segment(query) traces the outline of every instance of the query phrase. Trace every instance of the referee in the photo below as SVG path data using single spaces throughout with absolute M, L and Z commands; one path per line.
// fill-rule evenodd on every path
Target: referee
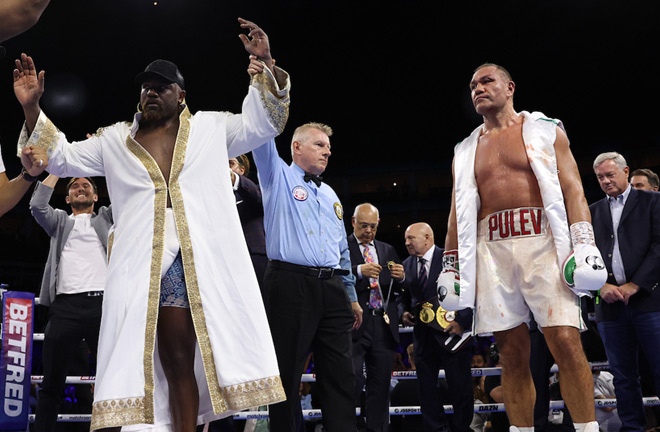
M 253 151 L 263 197 L 267 253 L 270 260 L 265 274 L 266 308 L 287 401 L 270 406 L 270 427 L 272 432 L 295 432 L 302 421 L 302 414 L 298 395 L 301 377 L 309 351 L 314 353 L 317 395 L 322 411 L 325 430 L 332 432 L 356 431 L 356 420 L 354 394 L 354 376 L 351 354 L 351 330 L 360 326 L 362 319 L 362 310 L 357 301 L 344 222 L 343 209 L 336 194 L 319 176 L 326 169 L 330 153 L 331 127 L 318 123 L 306 123 L 294 131 L 291 147 L 293 162 L 288 166 L 279 156 L 273 140 Z

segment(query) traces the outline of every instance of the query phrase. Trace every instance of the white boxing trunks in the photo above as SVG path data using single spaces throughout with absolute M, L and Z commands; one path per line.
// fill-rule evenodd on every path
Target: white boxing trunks
M 476 303 L 475 316 L 475 334 L 484 335 L 515 328 L 523 323 L 530 324 L 530 310 L 539 327 L 570 326 L 585 330 L 578 297 L 566 287 L 562 281 L 553 236 L 543 208 L 516 208 L 491 214 L 478 222 Z
M 178 237 L 178 233 L 176 227 L 174 215 L 172 208 L 166 208 L 165 221 L 165 237 L 161 267 L 161 279 L 165 277 L 166 274 L 176 259 L 180 249 L 180 245 Z

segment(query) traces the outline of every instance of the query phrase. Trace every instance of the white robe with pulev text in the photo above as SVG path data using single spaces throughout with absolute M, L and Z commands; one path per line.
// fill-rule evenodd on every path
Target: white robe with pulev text
M 169 431 L 171 426 L 167 383 L 159 360 L 156 334 L 168 188 L 180 243 L 186 283 L 197 340 L 195 368 L 200 397 L 198 424 L 229 415 L 238 410 L 285 400 L 276 358 L 261 296 L 241 227 L 227 169 L 228 159 L 250 151 L 279 134 L 287 121 L 289 81 L 285 72 L 287 82 L 280 87 L 268 71 L 253 78 L 240 115 L 223 112 L 201 112 L 191 115 L 187 108 L 182 111 L 169 180 L 167 184 L 154 158 L 135 140 L 141 114 L 137 113 L 132 123 L 118 123 L 100 130 L 88 140 L 70 143 L 42 112 L 34 131 L 29 137 L 25 128 L 19 142 L 19 152 L 26 144 L 46 148 L 49 156 L 48 171 L 60 177 L 105 176 L 115 223 L 109 235 L 108 252 L 108 276 L 104 299 L 91 430 L 124 425 L 123 430 Z

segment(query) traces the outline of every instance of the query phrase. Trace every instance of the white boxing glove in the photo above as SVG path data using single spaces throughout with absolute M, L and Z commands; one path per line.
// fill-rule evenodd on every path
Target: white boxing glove
M 459 307 L 460 293 L 460 277 L 458 269 L 458 250 L 452 250 L 443 252 L 443 269 L 438 278 L 436 283 L 439 303 L 442 308 L 448 311 L 457 311 L 463 308 Z
M 599 249 L 595 245 L 593 229 L 590 223 L 586 222 L 579 222 L 574 224 L 570 228 L 574 250 L 565 261 L 562 268 L 562 273 L 563 279 L 566 284 L 573 292 L 579 296 L 592 296 L 591 291 L 597 291 L 603 287 L 607 280 L 607 271 Z

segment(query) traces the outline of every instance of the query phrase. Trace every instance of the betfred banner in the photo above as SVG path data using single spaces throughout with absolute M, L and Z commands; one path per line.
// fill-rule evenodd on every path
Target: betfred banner
M 0 358 L 0 431 L 26 431 L 28 424 L 29 401 L 31 381 L 31 361 L 32 357 L 34 294 L 30 293 L 9 291 L 4 293 L 2 301 L 2 354 Z

